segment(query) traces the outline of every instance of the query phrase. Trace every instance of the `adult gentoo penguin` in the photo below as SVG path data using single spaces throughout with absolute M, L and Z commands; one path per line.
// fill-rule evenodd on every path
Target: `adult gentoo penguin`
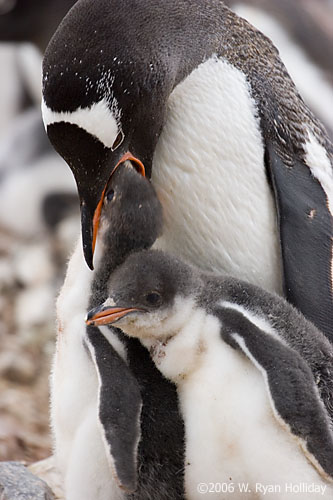
M 234 14 L 219 0 L 204 2 L 197 0 L 125 0 L 120 3 L 114 0 L 79 0 L 63 20 L 47 48 L 43 65 L 43 118 L 50 140 L 72 169 L 79 190 L 84 255 L 89 266 L 93 266 L 93 248 L 105 186 L 115 165 L 130 157 L 133 163 L 142 164 L 160 196 L 164 209 L 166 226 L 160 246 L 208 271 L 224 271 L 280 294 L 283 288 L 287 298 L 332 339 L 333 312 L 332 299 L 332 147 L 322 127 L 303 102 L 270 41 L 245 21 Z
M 106 189 L 97 244 L 94 274 L 89 270 L 84 261 L 80 241 L 70 261 L 65 282 L 57 303 L 58 337 L 51 384 L 51 419 L 54 439 L 56 462 L 64 481 L 66 500 L 117 500 L 125 498 L 133 500 L 183 500 L 184 433 L 175 387 L 161 375 L 150 358 L 149 353 L 137 339 L 130 339 L 112 328 L 102 327 L 100 333 L 96 327 L 85 326 L 84 320 L 88 310 L 106 300 L 108 277 L 131 251 L 150 247 L 160 233 L 162 225 L 162 210 L 152 185 L 132 167 L 128 161 L 114 172 Z
M 185 425 L 185 490 L 187 500 L 201 499 L 205 492 L 209 498 L 283 499 L 290 500 L 293 495 L 292 485 L 305 485 L 304 498 L 333 498 L 333 409 L 332 405 L 333 383 L 333 346 L 318 329 L 282 298 L 254 286 L 230 277 L 219 277 L 202 274 L 180 261 L 160 251 L 148 250 L 133 254 L 112 274 L 108 284 L 108 298 L 103 304 L 89 312 L 86 323 L 94 325 L 117 324 L 126 334 L 140 339 L 150 351 L 152 358 L 162 374 L 176 384 Z M 242 484 L 248 488 L 240 490 Z

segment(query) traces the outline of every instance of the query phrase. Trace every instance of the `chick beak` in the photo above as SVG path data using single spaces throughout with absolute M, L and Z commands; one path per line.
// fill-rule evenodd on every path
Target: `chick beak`
M 125 308 L 105 306 L 102 305 L 95 308 L 88 312 L 86 319 L 86 324 L 93 326 L 100 326 L 114 323 L 121 318 L 132 312 L 141 311 L 137 308 Z

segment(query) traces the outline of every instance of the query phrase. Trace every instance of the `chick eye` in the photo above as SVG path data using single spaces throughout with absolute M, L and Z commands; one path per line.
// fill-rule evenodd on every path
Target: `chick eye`
M 115 190 L 111 189 L 106 193 L 105 198 L 105 199 L 107 202 L 111 202 L 114 197 L 114 191 Z
M 146 303 L 152 306 L 156 306 L 160 304 L 162 300 L 162 299 L 161 295 L 157 292 L 149 292 L 145 297 Z
M 113 151 L 118 148 L 123 141 L 124 137 L 124 135 L 122 131 L 120 131 L 117 136 L 111 148 L 112 152 Z

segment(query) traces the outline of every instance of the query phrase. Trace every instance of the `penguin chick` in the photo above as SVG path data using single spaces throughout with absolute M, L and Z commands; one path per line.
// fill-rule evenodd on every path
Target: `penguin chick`
M 223 498 L 234 498 L 239 484 L 248 484 L 248 491 L 241 496 L 247 499 L 267 499 L 264 485 L 276 485 L 273 499 L 291 499 L 287 484 L 316 485 L 317 491 L 306 490 L 308 499 L 317 499 L 319 488 L 323 498 L 331 498 L 333 491 L 333 435 L 332 431 L 333 349 L 322 333 L 282 298 L 231 277 L 214 277 L 202 274 L 178 260 L 161 252 L 151 250 L 132 254 L 111 276 L 108 285 L 109 297 L 105 303 L 89 312 L 86 322 L 91 325 L 117 324 L 127 335 L 139 338 L 150 351 L 151 356 L 161 373 L 176 384 L 185 427 L 186 442 L 185 479 L 186 498 L 190 500 L 202 498 L 197 484 L 221 483 L 226 486 Z M 222 498 L 218 491 L 210 498 Z M 202 454 L 203 442 L 208 451 Z
M 65 283 L 58 300 L 58 314 L 59 332 L 51 386 L 51 415 L 57 464 L 63 474 L 67 500 L 123 500 L 129 492 L 131 500 L 183 499 L 183 423 L 179 412 L 176 389 L 156 368 L 147 351 L 137 339 L 129 338 L 112 327 L 96 328 L 92 326 L 85 327 L 84 318 L 88 310 L 107 298 L 107 281 L 114 268 L 121 263 L 129 253 L 151 246 L 162 229 L 162 210 L 154 189 L 148 180 L 138 173 L 128 161 L 120 165 L 111 176 L 104 194 L 96 251 L 97 259 L 94 274 L 85 265 L 80 242 L 70 261 Z
M 106 294 L 105 285 L 112 271 L 132 252 L 151 247 L 162 232 L 163 218 L 162 207 L 150 182 L 142 175 L 127 161 L 118 166 L 110 178 L 105 191 L 101 216 L 99 240 L 102 256 L 96 270 L 91 294 L 90 304 L 98 305 L 99 294 Z
M 101 215 L 101 228 L 103 244 L 106 250 L 112 254 L 114 269 L 131 251 L 151 247 L 162 231 L 162 207 L 150 182 L 134 168 L 130 162 L 125 162 L 117 167 L 106 188 Z

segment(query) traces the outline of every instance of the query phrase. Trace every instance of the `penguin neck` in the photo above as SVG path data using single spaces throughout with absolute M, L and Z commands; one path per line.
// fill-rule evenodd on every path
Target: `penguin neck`
M 171 313 L 167 315 L 165 319 L 160 322 L 158 328 L 158 338 L 156 338 L 157 327 L 150 332 L 148 326 L 144 333 L 147 337 L 141 339 L 142 344 L 148 349 L 154 362 L 157 367 L 165 377 L 177 384 L 181 384 L 190 376 L 192 372 L 198 369 L 202 353 L 206 350 L 205 332 L 213 330 L 219 330 L 220 327 L 216 318 L 207 314 L 204 309 L 197 307 L 194 297 L 177 297 Z
M 120 265 L 123 263 L 130 252 L 128 248 L 120 247 L 117 243 L 116 238 L 112 241 L 108 240 L 102 236 L 97 239 L 96 251 L 97 257 L 94 264 L 94 274 L 91 286 L 91 293 L 88 307 L 92 308 L 104 302 L 108 296 L 107 287 L 108 280 L 113 271 Z

